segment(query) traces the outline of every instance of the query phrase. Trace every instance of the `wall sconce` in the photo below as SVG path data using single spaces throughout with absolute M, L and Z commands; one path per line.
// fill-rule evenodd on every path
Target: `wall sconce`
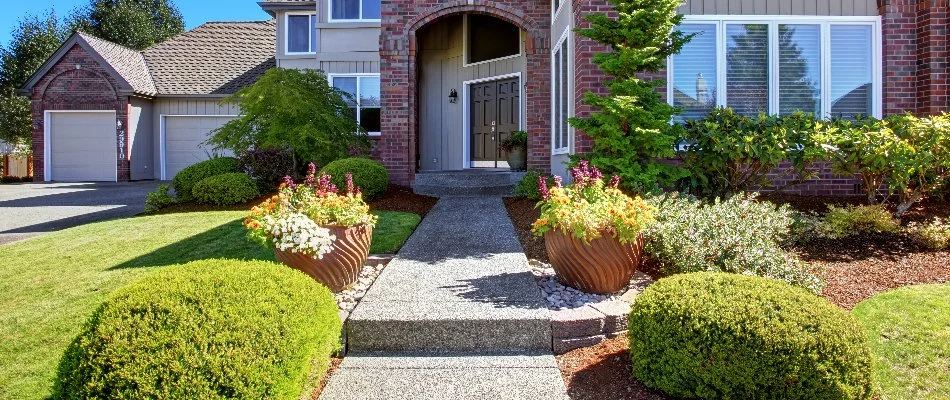
M 451 89 L 449 96 L 449 102 L 453 104 L 457 103 L 458 101 L 458 93 L 456 89 Z

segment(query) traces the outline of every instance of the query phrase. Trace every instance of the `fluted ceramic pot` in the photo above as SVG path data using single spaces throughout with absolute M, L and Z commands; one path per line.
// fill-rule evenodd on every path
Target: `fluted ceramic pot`
M 551 230 L 544 235 L 547 252 L 553 268 L 559 281 L 565 285 L 590 293 L 605 294 L 617 292 L 627 286 L 642 261 L 644 239 L 642 234 L 634 241 L 624 244 L 609 235 L 604 235 L 588 243 L 557 230 Z
M 372 235 L 372 226 L 366 225 L 352 227 L 327 227 L 336 238 L 333 243 L 333 249 L 322 258 L 318 258 L 308 255 L 275 249 L 275 255 L 278 261 L 288 266 L 303 272 L 322 283 L 334 292 L 341 292 L 357 281 L 368 257 Z

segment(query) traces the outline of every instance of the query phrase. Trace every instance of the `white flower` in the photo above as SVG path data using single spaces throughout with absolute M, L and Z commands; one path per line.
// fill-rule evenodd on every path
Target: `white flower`
M 310 255 L 322 259 L 323 255 L 329 253 L 333 249 L 332 245 L 336 238 L 328 229 L 321 227 L 305 215 L 298 213 L 292 213 L 275 218 L 268 215 L 262 222 L 263 229 L 272 236 L 275 245 L 279 250 Z

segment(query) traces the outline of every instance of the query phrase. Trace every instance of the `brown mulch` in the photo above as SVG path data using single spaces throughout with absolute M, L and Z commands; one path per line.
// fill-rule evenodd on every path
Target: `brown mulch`
M 434 207 L 438 200 L 437 198 L 415 194 L 411 188 L 392 185 L 384 195 L 377 199 L 369 201 L 370 209 L 414 213 L 423 217 Z
M 342 358 L 337 358 L 335 357 L 330 359 L 330 362 L 328 370 L 322 379 L 313 392 L 310 398 L 312 400 L 318 400 L 323 391 L 327 385 L 331 377 L 336 370 L 342 362 Z
M 528 258 L 538 260 L 547 263 L 549 262 L 547 253 L 543 239 L 536 238 L 531 231 L 532 226 L 540 215 L 540 210 L 535 207 L 537 203 L 523 198 L 505 198 L 504 201 L 510 218 L 519 236 L 520 241 Z
M 629 356 L 629 343 L 626 337 L 622 336 L 617 338 L 607 340 L 595 346 L 575 350 L 556 357 L 571 400 L 597 400 L 606 399 L 629 400 L 643 400 L 666 399 L 670 398 L 661 393 L 647 388 L 631 376 L 631 362 Z

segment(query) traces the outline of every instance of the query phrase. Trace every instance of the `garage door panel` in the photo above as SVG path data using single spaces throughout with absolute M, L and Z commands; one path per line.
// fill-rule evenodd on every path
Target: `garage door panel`
M 215 151 L 209 146 L 204 144 L 213 130 L 234 119 L 236 117 L 214 117 L 169 116 L 165 118 L 165 174 L 167 179 L 171 179 L 181 170 L 191 165 L 209 159 L 213 154 L 228 156 L 232 153 L 225 151 Z
M 50 178 L 55 181 L 116 181 L 116 143 L 115 112 L 51 112 L 49 116 L 50 120 L 49 134 L 50 158 Z

